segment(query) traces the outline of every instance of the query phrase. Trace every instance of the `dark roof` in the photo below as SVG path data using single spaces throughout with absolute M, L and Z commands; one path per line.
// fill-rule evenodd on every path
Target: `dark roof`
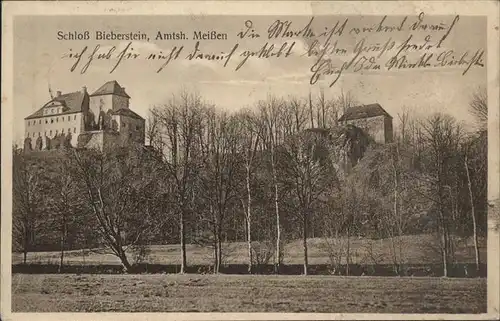
M 111 94 L 122 96 L 127 98 L 131 98 L 130 97 L 125 91 L 125 89 L 118 84 L 117 81 L 113 80 L 114 81 L 109 81 L 107 82 L 98 89 L 92 94 L 89 96 L 95 96 Z
M 115 115 L 120 115 L 127 116 L 132 118 L 144 120 L 144 118 L 139 115 L 131 110 L 126 108 L 121 108 L 121 109 L 113 111 L 110 112 Z
M 353 107 L 348 108 L 344 114 L 339 118 L 339 121 L 351 120 L 358 119 L 374 117 L 384 115 L 388 117 L 393 118 L 377 103 L 372 104 Z
M 46 116 L 43 113 L 44 108 L 56 107 L 63 106 L 63 112 L 56 115 L 49 115 L 52 116 L 57 116 L 57 115 L 73 113 L 77 112 L 81 112 L 84 104 L 88 104 L 88 94 L 80 91 L 65 94 L 55 97 L 34 113 L 24 119 L 29 119 L 42 117 Z

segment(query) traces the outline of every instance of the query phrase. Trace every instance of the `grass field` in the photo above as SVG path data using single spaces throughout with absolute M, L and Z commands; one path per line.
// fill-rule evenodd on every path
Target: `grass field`
M 410 278 L 344 277 L 322 276 L 285 276 L 187 275 L 168 274 L 163 275 L 30 275 L 14 274 L 12 281 L 12 312 L 218 312 L 285 312 L 360 313 L 480 313 L 486 311 L 486 279 Z
M 402 237 L 402 242 L 405 262 L 411 264 L 439 263 L 441 258 L 436 249 L 436 241 L 432 235 L 409 235 Z M 351 238 L 351 263 L 366 263 L 373 264 L 370 258 L 374 257 L 378 260 L 377 264 L 392 264 L 391 250 L 391 244 L 389 239 L 375 240 Z M 65 257 L 65 264 L 120 264 L 119 260 L 113 255 L 99 249 L 91 252 L 78 250 L 66 252 Z M 146 262 L 153 264 L 180 264 L 180 245 L 152 245 Z M 223 244 L 226 264 L 247 264 L 247 244 L 242 242 Z M 324 239 L 314 238 L 308 240 L 308 255 L 310 264 L 326 264 L 330 263 Z M 187 244 L 187 263 L 192 265 L 203 264 L 212 264 L 212 253 L 210 248 Z M 302 240 L 296 240 L 285 245 L 284 264 L 299 264 L 303 263 Z M 455 251 L 457 263 L 474 263 L 474 252 L 472 239 L 460 241 Z M 60 252 L 38 252 L 28 254 L 28 262 L 35 263 L 58 263 Z M 480 252 L 482 260 L 485 263 L 486 253 L 485 242 L 482 238 Z M 13 252 L 12 263 L 22 263 L 22 254 Z

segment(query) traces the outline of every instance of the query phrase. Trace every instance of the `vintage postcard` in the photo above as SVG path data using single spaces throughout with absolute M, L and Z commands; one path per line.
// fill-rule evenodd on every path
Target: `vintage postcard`
M 257 2 L 66 2 L 8 2 L 2 4 L 2 147 L 1 320 L 230 319 L 447 319 L 492 320 L 499 318 L 499 30 L 498 1 L 309 2 L 303 1 Z

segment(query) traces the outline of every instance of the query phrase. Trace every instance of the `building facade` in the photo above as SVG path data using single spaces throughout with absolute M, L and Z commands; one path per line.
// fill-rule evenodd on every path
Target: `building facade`
M 84 148 L 97 148 L 102 149 L 114 144 L 125 145 L 134 142 L 144 144 L 145 136 L 145 120 L 130 109 L 130 97 L 123 88 L 115 81 L 109 81 L 91 94 L 87 93 L 87 88 L 83 87 L 80 91 L 64 94 L 60 92 L 36 112 L 25 118 L 25 133 L 24 148 L 28 150 L 46 150 L 55 149 L 63 145 Z
M 339 118 L 339 122 L 343 124 L 351 124 L 362 129 L 378 143 L 384 144 L 385 143 L 389 143 L 393 141 L 393 118 L 377 103 L 374 104 L 351 107 L 347 109 L 343 115 Z

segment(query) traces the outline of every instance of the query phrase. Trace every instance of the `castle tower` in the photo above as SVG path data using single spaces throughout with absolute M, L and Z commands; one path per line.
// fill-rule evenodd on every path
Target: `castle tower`
M 125 92 L 125 88 L 121 87 L 115 80 L 107 82 L 94 92 L 90 96 L 88 118 L 87 116 L 86 124 L 89 130 L 103 130 L 110 126 L 109 114 L 124 109 L 129 109 L 129 104 L 130 96 Z
M 384 144 L 385 143 L 389 143 L 393 141 L 393 127 L 392 116 L 387 113 L 377 102 L 373 104 L 365 105 L 348 108 L 343 115 L 339 118 L 339 122 L 344 125 L 351 124 L 362 129 L 378 143 Z

